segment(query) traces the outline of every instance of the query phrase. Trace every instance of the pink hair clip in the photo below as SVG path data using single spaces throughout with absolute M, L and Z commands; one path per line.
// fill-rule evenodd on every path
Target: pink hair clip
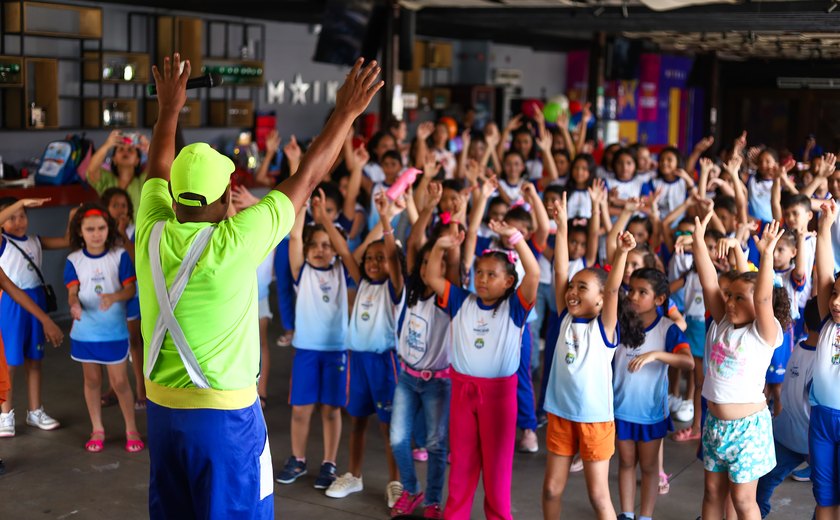
M 524 199 L 520 199 L 511 204 L 510 209 L 521 207 L 526 211 L 529 212 L 531 211 L 531 206 Z
M 449 225 L 450 224 L 452 220 L 452 216 L 450 212 L 446 211 L 441 213 L 440 216 L 441 223 L 445 225 Z
M 510 263 L 515 265 L 518 258 L 514 250 L 510 250 L 488 249 L 484 249 L 481 255 L 482 257 L 488 254 L 495 253 L 499 253 L 505 255 L 507 259 Z

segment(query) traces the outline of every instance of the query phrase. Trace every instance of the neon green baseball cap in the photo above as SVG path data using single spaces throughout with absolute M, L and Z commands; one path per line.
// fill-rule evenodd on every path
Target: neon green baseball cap
M 185 146 L 174 160 L 171 167 L 170 180 L 172 195 L 176 202 L 183 205 L 196 207 L 203 206 L 213 203 L 221 197 L 230 183 L 230 177 L 235 169 L 234 162 L 205 143 L 198 142 Z

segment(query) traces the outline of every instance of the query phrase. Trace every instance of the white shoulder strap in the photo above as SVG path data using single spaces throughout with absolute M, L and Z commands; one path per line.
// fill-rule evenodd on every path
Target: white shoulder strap
M 150 343 L 144 372 L 146 378 L 149 378 L 159 355 L 166 333 L 169 332 L 181 359 L 193 384 L 198 388 L 211 388 L 174 315 L 174 310 L 200 257 L 208 244 L 215 227 L 209 226 L 201 230 L 193 242 L 174 279 L 171 288 L 167 289 L 160 256 L 160 241 L 165 221 L 157 221 L 151 233 L 149 245 L 150 264 L 156 297 L 159 307 L 159 313 Z

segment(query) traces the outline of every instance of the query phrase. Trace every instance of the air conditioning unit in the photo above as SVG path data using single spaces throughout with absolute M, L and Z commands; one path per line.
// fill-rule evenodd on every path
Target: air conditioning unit
M 777 77 L 777 87 L 785 89 L 840 89 L 840 78 L 817 78 L 795 77 Z

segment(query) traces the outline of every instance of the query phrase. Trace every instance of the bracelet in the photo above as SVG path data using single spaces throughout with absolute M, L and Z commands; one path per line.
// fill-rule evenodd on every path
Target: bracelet
M 386 231 L 384 229 L 383 232 L 383 236 L 393 235 L 395 230 L 391 229 Z
M 508 239 L 508 243 L 512 246 L 514 246 L 524 238 L 521 232 L 517 231 L 511 235 Z

